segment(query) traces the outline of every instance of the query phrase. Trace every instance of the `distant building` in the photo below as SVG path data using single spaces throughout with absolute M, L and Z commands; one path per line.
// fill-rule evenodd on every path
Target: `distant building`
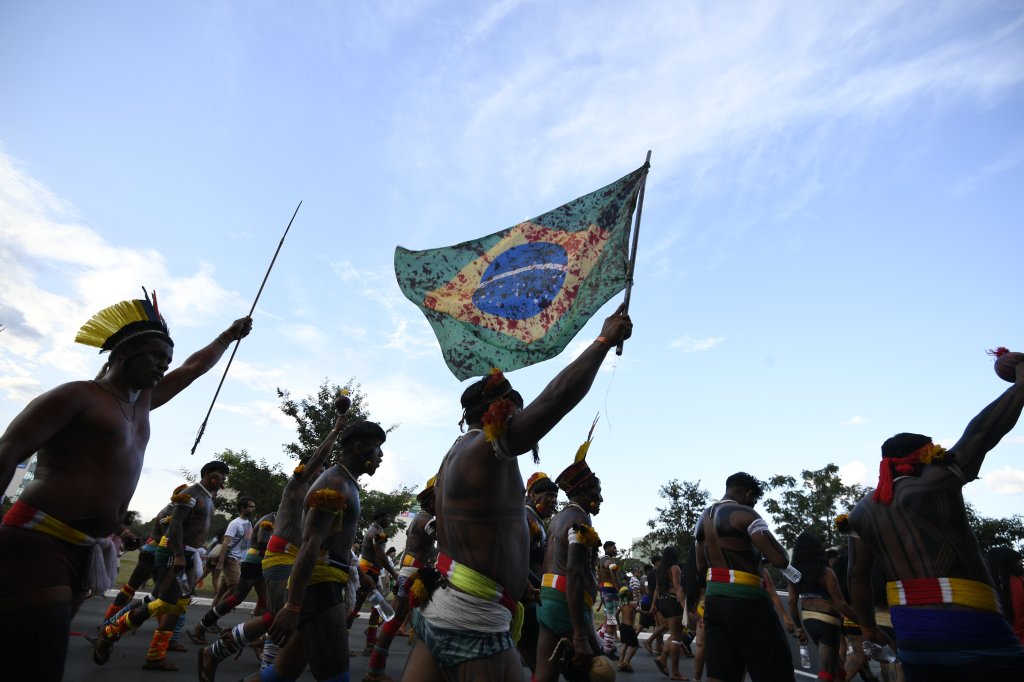
M 5 497 L 9 498 L 11 502 L 17 500 L 27 484 L 34 478 L 34 473 L 36 465 L 36 457 L 34 453 L 29 459 L 18 465 L 10 483 L 4 493 Z

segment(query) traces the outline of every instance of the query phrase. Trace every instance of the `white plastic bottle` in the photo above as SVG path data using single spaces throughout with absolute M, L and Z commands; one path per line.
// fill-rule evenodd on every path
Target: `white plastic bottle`
M 801 667 L 808 670 L 811 666 L 810 654 L 808 645 L 805 643 L 801 643 L 799 649 L 800 657 L 800 661 Z
M 387 602 L 379 590 L 376 589 L 368 595 L 367 600 L 371 606 L 376 610 L 383 621 L 388 622 L 392 620 L 395 616 L 395 611 Z

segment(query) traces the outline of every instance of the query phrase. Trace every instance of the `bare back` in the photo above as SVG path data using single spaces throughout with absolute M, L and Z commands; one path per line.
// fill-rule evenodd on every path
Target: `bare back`
M 274 534 L 297 546 L 301 543 L 302 531 L 302 505 L 310 485 L 294 476 L 289 479 L 284 488 L 277 512 Z
M 960 577 L 982 582 L 990 582 L 978 543 L 968 523 L 960 484 L 936 486 L 932 476 L 899 478 L 894 484 L 892 504 L 886 505 L 876 503 L 868 495 L 856 506 L 850 517 L 851 526 L 863 541 L 871 548 L 882 563 L 887 581 L 926 577 Z
M 518 596 L 524 591 L 528 576 L 529 536 L 523 501 L 525 488 L 516 458 L 499 460 L 481 432 L 474 429 L 460 438 L 446 456 L 438 472 L 436 499 L 438 548 L 456 560 L 500 583 L 511 595 Z
M 749 507 L 726 499 L 716 503 L 702 515 L 697 535 L 698 542 L 703 542 L 708 565 L 713 568 L 726 568 L 742 571 L 760 576 L 762 569 L 761 553 L 753 544 L 745 529 L 751 523 L 760 516 Z
M 434 538 L 426 532 L 426 525 L 434 517 L 428 512 L 421 510 L 416 515 L 410 524 L 407 533 L 405 549 L 405 553 L 426 564 L 433 563 L 436 557 L 436 546 Z

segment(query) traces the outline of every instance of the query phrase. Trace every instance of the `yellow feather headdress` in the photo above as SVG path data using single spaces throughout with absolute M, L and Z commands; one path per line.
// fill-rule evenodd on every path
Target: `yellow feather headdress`
M 593 438 L 594 431 L 600 415 L 596 415 L 588 434 L 587 440 L 579 446 L 572 464 L 559 474 L 555 482 L 567 495 L 571 495 L 585 482 L 596 476 L 586 463 L 586 457 Z
M 76 336 L 75 342 L 99 348 L 100 352 L 111 351 L 128 339 L 145 334 L 156 334 L 173 346 L 167 325 L 158 310 L 155 290 L 151 301 L 148 292 L 143 288 L 145 298 L 119 302 L 100 311 L 81 327 Z

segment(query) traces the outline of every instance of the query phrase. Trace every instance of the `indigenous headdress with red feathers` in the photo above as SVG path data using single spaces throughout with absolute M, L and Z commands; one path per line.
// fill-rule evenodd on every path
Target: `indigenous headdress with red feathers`
M 913 475 L 916 465 L 927 464 L 945 459 L 948 450 L 929 441 L 908 455 L 901 457 L 883 457 L 880 463 L 879 472 L 879 482 L 871 498 L 876 502 L 886 505 L 892 503 L 894 475 L 902 476 Z

